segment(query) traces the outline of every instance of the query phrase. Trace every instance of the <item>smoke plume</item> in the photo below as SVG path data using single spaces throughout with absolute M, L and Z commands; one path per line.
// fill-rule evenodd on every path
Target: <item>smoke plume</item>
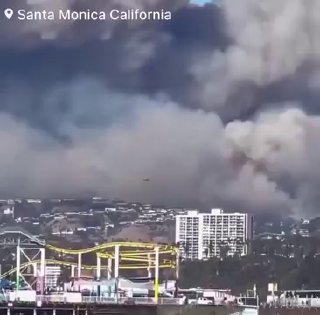
M 223 207 L 227 210 L 250 211 L 254 212 L 269 211 L 307 215 L 318 214 L 320 175 L 317 165 L 320 155 L 318 140 L 320 129 L 319 97 L 320 93 L 320 23 L 316 13 L 320 11 L 319 0 L 306 0 L 261 1 L 253 0 L 225 1 L 221 7 L 210 4 L 203 7 L 192 5 L 186 1 L 144 0 L 82 1 L 78 0 L 42 1 L 13 1 L 0 3 L 0 10 L 7 7 L 57 10 L 61 8 L 109 10 L 113 8 L 167 9 L 173 12 L 173 20 L 162 22 L 139 22 L 129 23 L 109 21 L 104 23 L 45 21 L 19 23 L 15 20 L 0 22 L 0 136 L 2 147 L 0 158 L 0 193 L 6 196 L 75 196 L 95 194 L 174 205 L 206 208 Z

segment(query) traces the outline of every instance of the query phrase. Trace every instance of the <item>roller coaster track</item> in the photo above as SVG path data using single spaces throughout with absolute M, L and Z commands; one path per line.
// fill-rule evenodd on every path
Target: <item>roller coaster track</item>
M 177 247 L 173 245 L 138 242 L 113 242 L 100 244 L 92 247 L 76 249 L 61 248 L 48 243 L 41 239 L 18 227 L 9 227 L 4 229 L 0 229 L 0 235 L 5 237 L 8 235 L 15 235 L 19 237 L 18 244 L 21 237 L 28 240 L 32 244 L 36 244 L 60 255 L 78 255 L 94 253 L 99 258 L 115 259 L 117 246 L 119 250 L 118 250 L 117 254 L 121 262 L 132 262 L 132 264 L 123 264 L 119 265 L 119 269 L 155 269 L 155 255 L 157 250 L 159 256 L 159 268 L 175 268 L 175 260 L 177 252 Z M 54 263 L 59 265 L 70 266 L 80 266 L 77 263 L 57 260 L 53 259 L 47 259 L 45 263 L 50 264 Z M 81 269 L 97 269 L 97 266 L 85 265 L 81 265 Z M 33 263 L 38 262 L 32 260 L 20 265 L 22 268 L 26 267 Z M 10 274 L 17 270 L 14 268 L 1 276 L 0 278 L 4 278 L 6 274 Z M 102 264 L 100 269 L 107 269 Z
M 71 262 L 62 261 L 53 259 L 46 259 L 45 261 L 46 265 L 52 264 L 57 265 L 67 266 L 68 267 L 73 266 L 77 267 L 77 263 Z M 140 266 L 134 265 L 122 265 L 118 268 L 121 269 L 125 270 L 136 269 L 146 269 L 150 268 L 154 270 L 155 266 L 151 266 L 141 265 Z M 39 264 L 42 262 L 39 260 L 32 260 L 34 261 L 29 261 L 25 263 L 21 264 L 20 269 L 25 268 L 32 265 L 36 263 Z M 4 273 L 0 276 L 0 279 L 4 278 L 16 272 L 17 268 L 13 268 L 8 271 Z M 170 262 L 158 265 L 160 266 L 158 267 L 162 269 L 167 268 L 174 268 L 174 265 Z M 89 270 L 93 270 L 97 269 L 97 266 L 93 265 L 82 265 L 82 269 Z M 101 266 L 101 269 L 107 270 L 109 268 L 106 266 Z
M 30 242 L 45 247 L 50 250 L 62 254 L 72 255 L 85 254 L 95 252 L 99 254 L 103 258 L 108 258 L 112 255 L 103 251 L 110 251 L 117 246 L 124 249 L 120 252 L 120 256 L 143 256 L 147 255 L 157 247 L 159 248 L 159 254 L 175 254 L 176 246 L 172 245 L 164 244 L 147 243 L 143 242 L 113 242 L 100 244 L 92 247 L 79 249 L 72 249 L 62 248 L 49 244 L 37 237 L 19 227 L 7 227 L 0 230 L 0 235 L 3 236 L 12 234 L 24 237 L 30 240 Z M 131 250 L 124 250 L 129 249 Z
M 35 236 L 23 229 L 19 227 L 6 227 L 0 229 L 0 236 L 13 235 L 17 235 L 20 237 L 18 238 L 23 237 L 29 240 L 31 242 L 29 243 L 37 244 L 41 246 L 45 246 L 45 241 L 40 239 L 39 237 Z
M 134 259 L 142 259 L 145 261 L 148 255 L 153 254 L 152 252 L 123 252 L 119 254 L 119 255 L 121 259 L 127 258 L 131 258 L 133 262 Z M 114 256 L 110 253 L 104 253 L 98 252 L 97 255 L 98 257 L 103 258 L 114 258 Z M 159 254 L 159 255 L 172 254 L 173 254 L 172 250 L 165 250 L 161 251 L 160 249 Z
M 154 251 L 157 246 L 159 249 L 159 254 L 171 253 L 175 253 L 177 247 L 170 245 L 156 244 L 152 243 L 134 242 L 113 242 L 109 243 L 104 243 L 93 247 L 81 249 L 69 249 L 61 248 L 54 246 L 50 244 L 45 244 L 45 247 L 50 250 L 62 254 L 67 254 L 72 255 L 85 254 L 95 252 L 101 252 L 104 250 L 113 249 L 117 246 L 124 248 L 130 248 L 131 250 L 127 252 L 123 251 L 119 254 L 124 256 L 128 255 L 129 256 L 134 256 L 145 255 L 150 254 L 150 251 Z M 136 248 L 138 250 L 132 252 L 132 248 Z M 139 249 L 145 251 L 143 252 L 139 252 Z M 108 254 L 100 254 L 104 255 L 108 256 Z M 150 250 L 147 253 L 146 250 Z
M 6 245 L 16 245 L 25 246 L 32 245 L 31 248 L 33 248 L 35 244 L 52 252 L 61 255 L 71 256 L 78 255 L 78 262 L 54 259 L 46 259 L 44 264 L 54 264 L 58 265 L 79 267 L 79 261 L 83 270 L 98 270 L 97 265 L 89 265 L 81 264 L 81 260 L 80 255 L 93 253 L 100 258 L 105 258 L 115 260 L 117 255 L 119 255 L 119 269 L 126 270 L 148 270 L 156 268 L 155 258 L 156 252 L 159 254 L 159 269 L 171 269 L 176 268 L 177 247 L 173 245 L 138 242 L 113 242 L 100 244 L 92 247 L 75 249 L 67 248 L 63 248 L 47 243 L 43 240 L 18 227 L 8 227 L 4 229 L 0 229 L 0 236 L 11 241 Z M 34 258 L 20 265 L 20 270 L 35 263 L 41 264 L 40 260 Z M 0 279 L 8 276 L 16 272 L 18 268 L 12 268 L 0 276 Z M 99 270 L 103 270 L 108 269 L 108 267 L 100 263 Z M 18 237 L 18 240 L 13 240 Z M 115 251 L 117 247 L 119 250 Z

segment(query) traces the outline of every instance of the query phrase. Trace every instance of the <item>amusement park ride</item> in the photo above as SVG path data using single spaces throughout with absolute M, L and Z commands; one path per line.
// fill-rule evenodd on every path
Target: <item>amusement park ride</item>
M 0 231 L 0 244 L 1 248 L 8 247 L 16 247 L 15 257 L 16 265 L 1 275 L 0 279 L 4 279 L 11 275 L 16 275 L 15 288 L 19 290 L 21 278 L 31 289 L 37 283 L 37 290 L 43 294 L 44 289 L 46 265 L 60 265 L 69 267 L 71 271 L 70 277 L 74 279 L 81 279 L 83 270 L 92 270 L 95 274 L 97 280 L 101 280 L 101 272 L 106 270 L 108 279 L 114 278 L 118 279 L 120 270 L 133 270 L 137 271 L 142 270 L 147 271 L 148 278 L 154 280 L 154 286 L 155 296 L 158 297 L 159 273 L 159 269 L 174 269 L 176 279 L 178 279 L 179 269 L 179 252 L 176 246 L 165 244 L 158 244 L 138 242 L 120 242 L 104 243 L 90 248 L 74 249 L 60 248 L 47 243 L 35 236 L 21 229 L 13 228 L 7 228 Z M 96 265 L 91 265 L 83 264 L 86 255 L 95 255 Z M 32 282 L 27 280 L 31 278 Z

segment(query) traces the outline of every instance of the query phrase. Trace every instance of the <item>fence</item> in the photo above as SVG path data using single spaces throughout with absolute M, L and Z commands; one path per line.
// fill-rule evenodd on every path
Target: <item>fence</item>
M 319 308 L 320 306 L 320 298 L 304 298 L 294 297 L 292 298 L 281 298 L 273 301 L 269 301 L 266 305 L 267 306 L 273 308 L 271 307 L 280 308 L 278 307 L 287 308 Z
M 34 302 L 38 304 L 66 304 L 70 303 L 75 304 L 121 304 L 144 305 L 154 305 L 158 304 L 163 305 L 179 305 L 183 304 L 182 300 L 178 298 L 159 298 L 157 302 L 155 298 L 149 297 L 137 297 L 133 298 L 127 297 L 118 297 L 120 298 L 112 297 L 85 296 L 76 295 L 72 297 L 68 297 L 63 295 L 38 295 Z M 23 303 L 23 301 L 21 300 L 18 302 Z

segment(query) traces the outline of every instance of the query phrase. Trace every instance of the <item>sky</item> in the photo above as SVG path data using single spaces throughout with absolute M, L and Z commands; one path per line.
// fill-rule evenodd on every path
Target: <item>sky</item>
M 192 0 L 191 2 L 199 5 L 203 5 L 208 3 L 212 3 L 220 5 L 223 0 Z
M 320 12 L 320 1 L 316 0 L 276 0 L 261 1 L 251 0 L 225 1 L 223 8 L 210 4 L 202 7 L 188 6 L 184 0 L 121 0 L 104 1 L 96 0 L 52 1 L 2 0 L 0 9 L 21 7 L 23 1 L 25 6 L 35 10 L 69 8 L 110 10 L 115 4 L 125 10 L 133 6 L 150 10 L 166 7 L 174 12 L 172 20 L 160 22 L 107 22 L 99 23 L 51 21 L 24 22 L 0 19 L 0 140 L 2 147 L 0 157 L 0 197 L 7 197 L 63 197 L 70 198 L 96 195 L 155 203 L 170 206 L 196 207 L 201 209 L 222 208 L 232 211 L 269 212 L 306 217 L 319 214 L 320 192 L 319 144 L 320 124 L 320 23 L 316 12 Z
M 211 0 L 192 0 L 193 3 L 202 5 L 209 2 Z

